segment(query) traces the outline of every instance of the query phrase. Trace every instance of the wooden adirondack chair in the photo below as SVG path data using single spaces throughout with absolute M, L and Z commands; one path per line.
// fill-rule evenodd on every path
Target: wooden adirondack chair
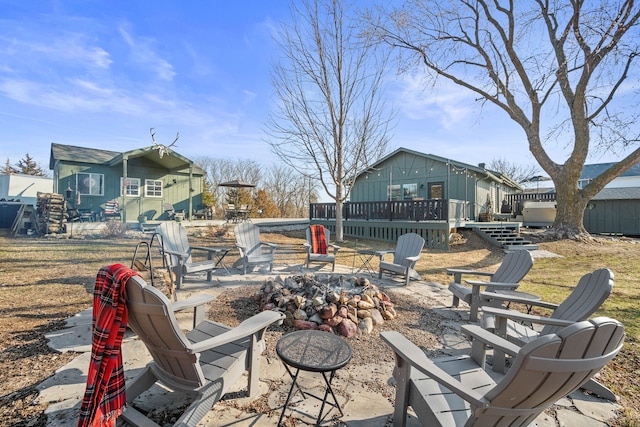
M 212 272 L 216 268 L 215 264 L 214 255 L 219 249 L 190 245 L 185 227 L 181 224 L 177 222 L 164 222 L 157 227 L 155 231 L 161 238 L 163 256 L 167 265 L 175 275 L 175 286 L 180 289 L 185 275 L 201 272 L 207 272 L 207 281 L 212 281 Z M 193 261 L 192 256 L 192 250 L 203 251 L 207 253 L 207 260 Z
M 608 297 L 612 291 L 614 283 L 614 273 L 607 268 L 596 270 L 583 276 L 569 296 L 560 305 L 543 301 L 505 296 L 497 296 L 504 302 L 509 301 L 553 310 L 552 316 L 548 317 L 522 313 L 514 310 L 508 310 L 492 307 L 483 307 L 482 327 L 498 335 L 519 346 L 523 346 L 541 336 L 556 333 L 562 328 L 586 319 L 594 313 Z M 611 400 L 615 400 L 615 395 L 608 389 L 593 380 L 588 383 L 586 389 Z M 500 349 L 495 349 L 493 356 L 493 370 L 499 372 L 505 372 L 505 352 Z M 478 333 L 478 326 L 472 325 L 465 325 L 460 328 L 468 336 L 475 338 Z M 542 329 L 535 329 L 523 324 L 545 325 Z
M 391 251 L 378 251 L 376 252 L 380 258 L 379 269 L 379 278 L 382 278 L 383 271 L 387 271 L 393 274 L 403 275 L 405 278 L 405 285 L 408 285 L 411 278 L 419 280 L 421 277 L 413 268 L 421 256 L 421 252 L 425 243 L 425 239 L 415 233 L 407 233 L 399 236 L 395 250 Z M 384 256 L 389 253 L 393 253 L 394 257 L 392 262 L 388 262 L 384 261 Z
M 269 264 L 269 271 L 272 271 L 274 258 L 274 253 L 279 245 L 261 241 L 260 232 L 258 226 L 245 222 L 235 226 L 234 231 L 237 247 L 240 253 L 240 259 L 237 261 L 242 264 L 243 274 L 246 274 L 247 267 L 251 265 L 258 265 Z
M 447 269 L 447 274 L 454 276 L 454 281 L 450 284 L 448 288 L 453 294 L 453 299 L 452 306 L 457 307 L 461 299 L 470 306 L 470 321 L 477 321 L 478 315 L 478 310 L 483 301 L 488 301 L 492 295 L 487 293 L 503 292 L 507 292 L 513 295 L 520 282 L 532 268 L 534 260 L 530 252 L 526 250 L 517 250 L 506 254 L 499 268 L 493 273 L 484 271 L 470 270 L 451 268 Z M 462 284 L 462 275 L 484 276 L 489 277 L 489 281 L 484 282 L 467 280 L 466 282 L 473 285 L 472 287 L 466 286 Z M 479 291 L 481 287 L 485 288 L 484 292 Z
M 306 236 L 307 242 L 303 244 L 307 250 L 306 268 L 309 268 L 309 263 L 332 263 L 332 271 L 335 271 L 336 254 L 341 248 L 340 246 L 330 243 L 330 230 L 327 228 L 319 224 L 310 225 L 306 230 Z M 313 232 L 312 227 L 320 227 L 319 233 L 324 232 L 326 249 L 324 252 L 316 250 L 314 252 L 314 247 L 312 239 Z
M 624 336 L 624 327 L 620 322 L 607 318 L 597 318 L 571 325 L 553 334 L 543 336 L 520 348 L 509 342 L 486 331 L 486 342 L 488 346 L 510 348 L 517 353 L 512 367 L 506 375 L 496 381 L 484 369 L 484 358 L 475 355 L 446 357 L 432 360 L 428 358 L 422 350 L 396 331 L 381 332 L 382 339 L 394 350 L 397 359 L 393 377 L 397 380 L 394 416 L 394 426 L 405 426 L 408 406 L 412 407 L 423 426 L 527 426 L 548 407 L 577 389 L 617 355 L 622 347 Z
M 127 384 L 126 391 L 127 404 L 122 416 L 128 423 L 137 426 L 158 426 L 131 405 L 139 395 L 158 382 L 174 391 L 180 391 L 194 396 L 193 401 L 174 425 L 179 426 L 195 426 L 212 407 L 244 373 L 248 371 L 248 397 L 257 397 L 261 354 L 264 349 L 264 334 L 268 326 L 281 323 L 284 317 L 280 312 L 264 311 L 242 322 L 239 326 L 232 328 L 207 320 L 201 320 L 204 310 L 196 311 L 200 314 L 194 317 L 195 327 L 186 334 L 182 331 L 173 312 L 183 309 L 200 307 L 212 298 L 203 297 L 172 304 L 159 290 L 146 284 L 141 277 L 133 277 L 126 283 L 126 293 L 129 326 L 145 344 L 153 359 L 136 378 Z

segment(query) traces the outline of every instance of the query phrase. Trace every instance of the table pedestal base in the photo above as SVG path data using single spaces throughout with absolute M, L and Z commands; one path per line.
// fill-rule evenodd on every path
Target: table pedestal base
M 331 386 L 333 379 L 335 375 L 335 371 L 321 373 L 326 385 L 324 396 L 320 397 L 308 392 L 304 392 L 297 383 L 298 376 L 301 370 L 297 368 L 294 375 L 285 363 L 284 366 L 292 379 L 292 383 L 289 391 L 278 422 L 278 426 L 280 426 L 284 417 L 288 405 L 292 397 L 295 395 L 294 391 L 295 387 L 299 391 L 303 398 L 312 397 L 323 402 L 322 403 L 315 425 L 319 425 L 322 420 L 331 412 L 330 407 L 323 416 L 324 409 L 326 405 L 337 408 L 341 416 L 344 415 Z M 334 401 L 332 402 L 327 400 L 330 393 Z

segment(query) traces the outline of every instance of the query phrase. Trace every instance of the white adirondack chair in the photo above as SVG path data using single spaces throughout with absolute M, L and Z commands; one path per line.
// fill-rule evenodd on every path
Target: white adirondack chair
M 197 246 L 190 246 L 187 234 L 185 227 L 177 222 L 164 222 L 157 227 L 155 231 L 161 238 L 163 255 L 168 266 L 175 275 L 175 283 L 177 288 L 181 288 L 182 283 L 185 275 L 201 272 L 207 272 L 207 281 L 212 281 L 212 272 L 216 268 L 213 254 L 219 249 Z M 207 259 L 198 261 L 193 261 L 192 256 L 192 250 L 204 251 L 208 254 Z
M 332 264 L 332 271 L 335 271 L 335 265 L 337 252 L 342 248 L 340 246 L 330 243 L 330 230 L 322 225 L 316 224 L 306 228 L 306 236 L 307 242 L 303 244 L 307 250 L 306 268 L 309 268 L 310 263 L 328 263 Z M 318 251 L 314 251 L 312 239 L 312 227 L 320 227 L 322 232 L 324 232 L 327 249 L 325 253 L 319 253 Z
M 141 277 L 133 277 L 126 283 L 126 295 L 129 325 L 146 346 L 153 359 L 135 379 L 127 384 L 126 391 L 127 404 L 122 416 L 128 423 L 137 426 L 158 426 L 154 422 L 130 405 L 137 397 L 157 382 L 174 391 L 180 391 L 193 396 L 193 401 L 174 425 L 179 426 L 195 426 L 229 388 L 241 378 L 244 372 L 248 372 L 248 397 L 257 397 L 261 354 L 265 347 L 264 334 L 269 326 L 281 323 L 284 317 L 280 312 L 264 311 L 242 322 L 239 326 L 232 328 L 204 319 L 203 304 L 212 299 L 207 296 L 172 304 L 159 290 L 146 284 Z M 194 328 L 185 334 L 178 324 L 174 311 L 195 307 Z
M 470 321 L 476 321 L 478 317 L 477 312 L 483 301 L 489 301 L 493 295 L 488 293 L 505 292 L 514 295 L 515 289 L 519 286 L 519 282 L 523 279 L 533 266 L 534 260 L 530 252 L 526 250 L 517 250 L 506 254 L 500 266 L 494 273 L 483 271 L 452 268 L 447 268 L 447 274 L 455 276 L 453 281 L 448 288 L 452 293 L 453 297 L 452 307 L 458 307 L 460 299 L 465 302 L 470 306 Z M 462 284 L 462 275 L 484 276 L 490 278 L 486 282 L 467 280 L 466 283 L 474 285 L 471 287 Z M 481 286 L 485 291 L 480 291 Z
M 513 364 L 506 375 L 495 381 L 484 368 L 485 356 L 453 356 L 430 360 L 422 350 L 396 331 L 381 332 L 382 339 L 395 351 L 396 363 L 393 377 L 397 380 L 394 416 L 394 426 L 406 426 L 407 409 L 410 405 L 423 426 L 527 426 L 548 407 L 577 389 L 592 377 L 621 350 L 624 338 L 624 328 L 620 322 L 607 318 L 598 318 L 573 324 L 553 334 L 542 336 L 521 348 L 487 331 L 484 337 L 487 346 L 510 348 L 517 353 Z
M 413 269 L 415 265 L 421 256 L 421 252 L 425 243 L 425 239 L 415 233 L 407 233 L 399 236 L 395 250 L 391 251 L 378 251 L 376 252 L 380 258 L 379 269 L 379 278 L 382 278 L 383 272 L 386 271 L 394 274 L 405 276 L 405 285 L 408 285 L 410 279 L 418 280 L 422 277 Z M 389 253 L 393 253 L 393 262 L 388 262 L 384 261 L 384 256 Z
M 277 244 L 265 242 L 261 241 L 259 228 L 255 225 L 247 222 L 243 222 L 235 227 L 234 231 L 237 247 L 240 253 L 240 259 L 237 261 L 242 264 L 243 274 L 246 274 L 247 267 L 251 265 L 260 265 L 269 264 L 269 271 L 272 271 L 274 259 L 274 253 L 278 246 Z
M 498 297 L 503 303 L 507 301 L 554 310 L 550 317 L 522 313 L 515 310 L 508 310 L 492 307 L 483 307 L 482 327 L 498 335 L 519 346 L 523 346 L 541 336 L 556 333 L 562 328 L 586 319 L 598 310 L 611 293 L 614 285 L 614 275 L 612 271 L 606 268 L 596 270 L 583 276 L 572 292 L 562 303 L 558 304 L 535 300 L 505 296 Z M 592 380 L 584 388 L 610 400 L 615 400 L 615 395 L 606 387 Z M 505 372 L 505 353 L 500 349 L 495 349 L 493 355 L 493 371 Z M 479 333 L 478 325 L 465 325 L 460 328 L 465 334 L 473 338 Z M 543 325 L 542 329 L 524 325 Z M 506 353 L 511 356 L 515 355 Z

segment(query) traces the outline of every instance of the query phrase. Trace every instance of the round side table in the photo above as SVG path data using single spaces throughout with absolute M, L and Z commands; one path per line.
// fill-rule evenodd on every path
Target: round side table
M 325 404 L 336 408 L 344 415 L 336 398 L 331 386 L 336 371 L 346 365 L 352 357 L 352 350 L 350 345 L 342 338 L 328 332 L 315 330 L 300 330 L 281 336 L 276 345 L 276 351 L 292 379 L 292 383 L 280 417 L 278 422 L 280 426 L 295 387 L 302 394 L 303 398 L 310 396 L 323 401 L 317 418 L 316 425 L 322 421 Z M 324 397 L 321 398 L 310 393 L 304 393 L 297 383 L 298 374 L 301 370 L 305 371 L 322 373 L 326 386 Z M 326 401 L 330 393 L 334 403 Z M 289 368 L 295 368 L 295 373 Z

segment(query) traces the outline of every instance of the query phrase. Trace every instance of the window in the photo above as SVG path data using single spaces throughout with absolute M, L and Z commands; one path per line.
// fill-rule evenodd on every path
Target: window
M 428 198 L 431 199 L 444 199 L 444 184 L 443 182 L 439 182 L 437 183 L 429 183 L 428 190 L 429 193 Z
M 145 179 L 145 197 L 162 197 L 163 182 L 161 180 L 157 180 Z
M 78 173 L 76 176 L 76 188 L 78 192 L 82 195 L 104 195 L 104 174 L 82 173 Z
M 413 199 L 417 197 L 418 189 L 417 183 L 414 183 L 410 184 L 403 184 L 403 198 L 406 199 Z
M 387 191 L 389 200 L 400 200 L 401 198 L 401 186 L 398 184 L 394 184 L 392 185 L 388 185 L 387 187 Z
M 124 183 L 124 179 L 122 176 L 120 180 L 121 195 L 125 194 L 127 196 L 140 196 L 140 178 L 126 178 L 126 184 Z

